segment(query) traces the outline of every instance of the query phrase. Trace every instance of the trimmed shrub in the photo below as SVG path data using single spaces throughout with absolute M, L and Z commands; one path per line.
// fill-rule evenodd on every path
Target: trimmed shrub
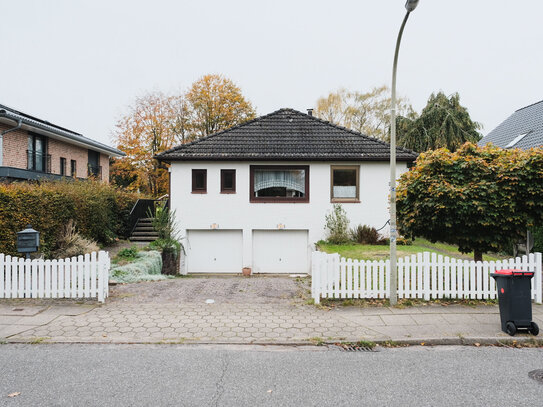
M 40 251 L 47 257 L 51 257 L 53 251 L 58 249 L 59 237 L 62 229 L 72 220 L 80 235 L 103 245 L 109 244 L 117 237 L 126 237 L 129 232 L 129 212 L 138 198 L 138 194 L 128 193 L 97 181 L 87 180 L 85 181 L 49 181 L 37 183 L 22 183 L 0 184 L 0 253 L 17 255 L 16 246 L 17 232 L 22 230 L 29 224 L 40 233 Z

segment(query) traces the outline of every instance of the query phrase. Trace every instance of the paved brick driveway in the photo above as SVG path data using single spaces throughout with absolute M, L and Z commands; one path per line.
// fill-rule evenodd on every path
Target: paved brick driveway
M 492 341 L 510 338 L 499 330 L 499 312 L 497 306 L 480 306 L 476 307 L 432 305 L 402 308 L 380 307 L 342 307 L 331 309 L 322 309 L 305 303 L 308 293 L 308 281 L 304 279 L 293 279 L 286 277 L 214 277 L 198 278 L 190 277 L 166 281 L 130 284 L 113 287 L 109 298 L 105 305 L 73 304 L 20 303 L 25 309 L 35 307 L 35 312 L 28 311 L 29 315 L 15 317 L 9 304 L 4 304 L 0 314 L 5 322 L 0 322 L 0 335 L 11 341 L 100 342 L 177 343 L 207 342 L 216 343 L 297 343 L 319 340 L 329 341 L 388 340 L 440 340 L 447 339 L 478 342 L 485 338 Z M 543 306 L 537 305 L 534 309 L 534 319 L 543 326 Z M 209 299 L 213 299 L 214 303 L 205 303 Z

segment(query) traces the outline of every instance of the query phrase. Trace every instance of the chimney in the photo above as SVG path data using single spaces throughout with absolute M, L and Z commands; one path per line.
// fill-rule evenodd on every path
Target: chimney
M 309 116 L 313 116 L 313 110 L 314 110 L 313 108 L 309 108 L 308 110 L 307 108 L 307 113 Z

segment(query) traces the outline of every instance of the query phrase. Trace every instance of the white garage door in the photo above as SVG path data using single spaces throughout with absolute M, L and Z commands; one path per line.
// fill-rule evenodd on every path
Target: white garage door
M 287 273 L 292 274 L 309 273 L 308 250 L 308 230 L 253 230 L 253 272 L 258 273 Z
M 242 269 L 242 230 L 189 230 L 187 233 L 186 258 L 188 273 L 241 273 Z

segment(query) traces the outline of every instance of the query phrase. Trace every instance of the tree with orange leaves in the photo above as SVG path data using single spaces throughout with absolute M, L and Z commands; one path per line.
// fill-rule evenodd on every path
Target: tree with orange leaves
M 254 118 L 256 113 L 250 102 L 244 98 L 239 87 L 234 84 L 231 80 L 221 75 L 213 75 L 207 74 L 192 84 L 185 96 L 190 112 L 189 128 L 192 137 L 197 138 L 206 136 L 228 128 Z
M 117 148 L 125 152 L 127 156 L 115 160 L 111 169 L 111 181 L 130 190 L 134 190 L 155 196 L 165 193 L 168 188 L 168 179 L 167 168 L 154 159 L 155 155 L 174 146 L 179 142 L 184 142 L 186 112 L 183 108 L 184 104 L 178 98 L 166 95 L 161 92 L 153 92 L 137 98 L 134 104 L 129 107 L 129 112 L 118 120 L 114 134 L 116 140 Z
M 153 158 L 155 155 L 170 148 L 225 129 L 244 122 L 255 117 L 256 113 L 250 102 L 243 97 L 240 89 L 231 80 L 219 75 L 205 75 L 195 82 L 184 95 L 167 95 L 161 92 L 153 92 L 137 98 L 127 113 L 118 120 L 114 134 L 117 147 L 126 153 L 126 157 L 115 159 L 111 165 L 110 177 L 111 183 L 150 195 L 157 196 L 167 193 L 168 187 L 167 167 Z

